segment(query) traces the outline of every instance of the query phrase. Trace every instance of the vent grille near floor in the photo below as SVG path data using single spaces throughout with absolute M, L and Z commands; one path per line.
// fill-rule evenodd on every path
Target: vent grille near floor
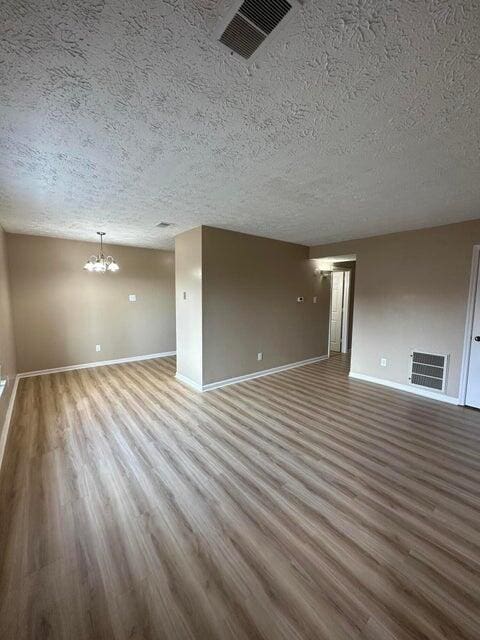
M 413 385 L 435 390 L 438 391 L 444 391 L 446 382 L 447 356 L 443 355 L 414 351 L 411 355 L 411 360 L 410 383 Z

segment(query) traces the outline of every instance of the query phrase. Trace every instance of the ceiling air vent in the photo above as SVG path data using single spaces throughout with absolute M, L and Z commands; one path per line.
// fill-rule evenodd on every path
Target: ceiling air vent
M 157 228 L 166 228 L 172 226 L 173 223 L 165 222 L 161 222 L 156 225 Z
M 413 351 L 411 355 L 411 360 L 410 383 L 413 385 L 441 392 L 445 391 L 448 356 L 444 355 Z
M 293 9 L 298 7 L 298 0 L 246 0 L 234 8 L 220 24 L 216 31 L 215 35 L 220 42 L 230 49 L 232 54 L 236 54 L 247 60 L 251 60 L 254 55 L 267 38 L 286 16 L 294 13 Z

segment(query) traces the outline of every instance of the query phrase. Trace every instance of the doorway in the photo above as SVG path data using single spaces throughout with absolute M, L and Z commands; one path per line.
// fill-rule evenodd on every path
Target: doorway
M 356 274 L 356 254 L 316 258 L 315 273 L 328 288 L 328 293 L 330 300 L 328 319 L 328 356 L 335 354 L 349 354 L 352 348 L 354 299 Z
M 479 258 L 480 254 L 480 245 L 476 245 L 474 250 L 467 315 L 467 325 L 465 337 L 465 342 L 464 357 L 462 375 L 462 392 L 464 404 L 474 408 L 480 409 L 480 262 Z
M 345 282 L 345 272 L 341 271 L 333 271 L 331 275 L 331 294 L 330 317 L 330 352 L 342 352 L 345 342 L 344 326 L 344 304 Z
M 355 261 L 339 262 L 331 266 L 331 291 L 329 344 L 330 352 L 335 353 L 348 353 L 351 348 L 353 320 L 353 296 L 355 273 Z

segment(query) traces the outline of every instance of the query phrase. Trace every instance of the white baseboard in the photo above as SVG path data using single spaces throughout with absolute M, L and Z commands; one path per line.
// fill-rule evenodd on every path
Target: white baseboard
M 248 374 L 203 385 L 198 384 L 181 374 L 177 373 L 175 378 L 199 392 L 205 392 L 226 386 L 277 373 L 290 369 L 300 367 L 327 359 L 329 355 L 323 355 L 321 356 L 312 358 L 276 367 L 255 372 Z
M 13 382 L 13 387 L 12 392 L 10 397 L 4 422 L 0 436 L 0 470 L 2 465 L 9 431 L 13 413 L 14 407 L 18 386 L 18 376 L 7 383 L 7 385 Z
M 201 392 L 203 391 L 202 385 L 199 384 L 195 382 L 186 376 L 177 372 L 175 375 L 175 378 L 182 383 L 192 388 L 196 391 Z
M 445 395 L 439 392 L 431 391 L 414 387 L 411 385 L 403 384 L 359 373 L 350 372 L 349 377 L 360 380 L 377 384 L 416 395 L 446 403 L 457 405 L 460 404 L 459 399 L 456 397 Z
M 327 354 L 321 356 L 312 358 L 264 370 L 232 378 L 203 385 L 202 390 L 207 391 L 253 379 L 281 372 L 286 370 L 303 366 L 324 360 L 328 358 Z
M 117 359 L 94 362 L 68 366 L 34 371 L 26 372 L 17 374 L 17 378 L 24 378 L 50 374 L 59 372 L 63 372 L 82 369 L 111 365 L 146 360 L 167 357 L 176 355 L 176 351 L 169 351 L 160 353 L 129 357 Z

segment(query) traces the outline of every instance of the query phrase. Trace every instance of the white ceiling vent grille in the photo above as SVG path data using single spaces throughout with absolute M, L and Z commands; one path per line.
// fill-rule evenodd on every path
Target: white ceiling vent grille
M 435 354 L 416 351 L 412 351 L 411 358 L 410 383 L 413 385 L 441 392 L 445 391 L 448 359 L 448 355 Z
M 260 47 L 277 26 L 290 14 L 294 13 L 293 9 L 298 6 L 297 0 L 244 0 L 240 6 L 236 6 L 220 24 L 215 33 L 216 38 L 223 44 L 230 49 L 231 53 L 250 61 Z

